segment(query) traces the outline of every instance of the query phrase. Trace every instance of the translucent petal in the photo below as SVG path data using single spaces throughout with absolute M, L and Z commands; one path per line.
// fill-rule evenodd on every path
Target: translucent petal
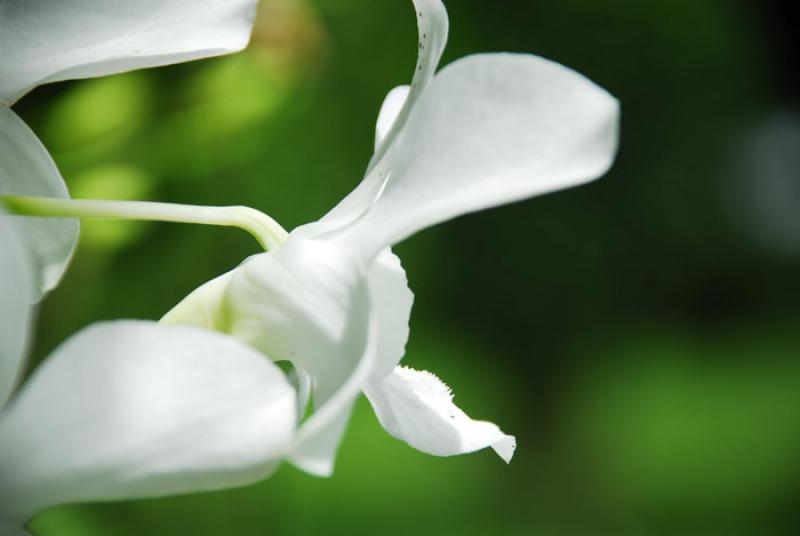
M 373 168 L 377 167 L 385 161 L 384 171 L 388 170 L 391 158 L 388 150 L 404 127 L 410 114 L 420 96 L 432 80 L 437 68 L 447 41 L 449 25 L 446 9 L 440 0 L 412 0 L 416 11 L 418 31 L 418 58 L 414 75 L 408 93 L 396 115 L 382 139 L 382 143 L 378 146 L 368 168 L 368 173 Z
M 237 51 L 246 46 L 255 14 L 256 0 L 205 0 L 200 4 L 193 0 L 68 0 L 4 0 L 0 7 L 0 103 L 11 104 L 34 87 L 43 83 L 69 79 L 94 77 L 141 68 L 170 64 Z
M 449 24 L 445 8 L 441 0 L 413 0 L 416 13 L 419 40 L 417 65 L 406 95 L 400 100 L 402 90 L 396 88 L 387 98 L 382 111 L 383 121 L 379 120 L 377 138 L 380 138 L 363 180 L 360 184 L 320 221 L 306 226 L 306 231 L 316 233 L 338 228 L 353 221 L 367 210 L 380 191 L 389 174 L 394 158 L 396 139 L 404 127 L 418 99 L 433 78 L 447 40 Z
M 31 309 L 30 304 L 34 290 L 32 278 L 32 270 L 27 253 L 24 248 L 14 221 L 0 211 L 0 385 L 0 415 L 13 389 L 20 372 L 28 339 L 31 320 Z
M 0 420 L 0 516 L 22 522 L 44 507 L 65 503 L 156 496 L 242 485 L 265 477 L 286 454 L 294 437 L 296 422 L 295 394 L 282 372 L 259 353 L 226 336 L 199 328 L 134 321 L 120 321 L 95 325 L 75 335 L 54 352 L 36 372 Z
M 221 332 L 227 332 L 230 322 L 230 318 L 224 305 L 225 295 L 231 280 L 236 270 L 231 270 L 202 285 L 193 291 L 165 315 L 161 318 L 161 323 L 176 325 L 189 325 L 201 327 Z
M 504 434 L 494 423 L 472 420 L 452 402 L 453 395 L 450 390 L 439 378 L 427 371 L 419 371 L 404 367 L 398 367 L 380 383 L 371 383 L 365 390 L 380 422 L 390 434 L 422 452 L 439 456 L 448 456 L 471 452 L 491 446 L 507 463 L 511 460 L 516 444 L 515 437 Z
M 486 54 L 467 57 L 443 68 L 417 103 L 398 141 L 390 177 L 377 200 L 363 217 L 344 232 L 346 242 L 372 255 L 419 230 L 462 214 L 581 184 L 605 173 L 615 156 L 618 133 L 618 103 L 611 95 L 574 71 L 536 56 L 520 54 Z
M 376 124 L 375 149 L 378 149 L 394 124 L 409 94 L 410 86 L 404 85 L 393 88 L 384 99 Z
M 0 106 L 0 195 L 23 195 L 57 197 L 64 198 L 69 197 L 65 183 L 47 151 L 35 135 L 15 113 L 4 106 Z M 79 226 L 78 219 L 16 217 L 31 255 L 34 266 L 33 273 L 40 295 L 56 286 L 60 280 L 70 260 L 77 241 Z M 2 13 L 3 4 L 0 8 L 0 17 Z

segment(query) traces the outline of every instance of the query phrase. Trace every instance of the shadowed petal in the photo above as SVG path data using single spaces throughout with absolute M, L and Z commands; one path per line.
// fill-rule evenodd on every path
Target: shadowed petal
M 14 112 L 0 105 L 0 195 L 23 195 L 65 198 L 69 197 L 65 183 L 50 156 L 36 136 Z M 70 260 L 77 241 L 79 226 L 77 219 L 26 217 L 16 217 L 34 264 L 33 274 L 40 294 L 35 299 L 58 284 Z
M 31 322 L 30 305 L 34 288 L 31 275 L 32 271 L 28 256 L 18 235 L 18 230 L 14 221 L 0 211 L 0 392 L 0 418 L 2 418 L 2 411 L 13 389 L 22 365 Z
M 155 496 L 236 486 L 256 481 L 267 475 L 287 452 L 294 437 L 296 419 L 295 394 L 282 372 L 259 353 L 226 336 L 199 328 L 134 321 L 121 321 L 94 325 L 73 337 L 56 350 L 36 372 L 0 420 L 0 515 L 22 522 L 44 507 L 65 503 Z
M 4 0 L 0 6 L 0 104 L 11 104 L 35 86 L 48 82 L 71 79 L 93 77 L 230 53 L 244 48 L 248 41 L 255 14 L 256 0 L 205 0 L 201 3 L 190 0 L 63 0 Z
M 375 151 L 362 181 L 351 193 L 319 221 L 306 226 L 306 231 L 315 234 L 340 227 L 355 220 L 367 210 L 380 191 L 388 176 L 395 157 L 396 141 L 422 93 L 430 84 L 436 70 L 447 40 L 449 24 L 446 10 L 441 0 L 413 0 L 418 30 L 418 57 L 415 71 L 410 85 L 406 91 L 397 88 L 388 95 L 384 103 L 377 127 Z
M 334 457 L 353 402 L 359 393 L 360 386 L 371 369 L 371 353 L 366 352 L 369 339 L 370 311 L 368 291 L 362 268 L 350 252 L 295 233 L 277 251 L 252 257 L 236 269 L 227 289 L 223 306 L 230 320 L 227 333 L 259 349 L 274 360 L 288 360 L 310 376 L 315 412 L 300 428 L 292 461 L 302 468 L 315 474 L 326 475 L 332 471 Z

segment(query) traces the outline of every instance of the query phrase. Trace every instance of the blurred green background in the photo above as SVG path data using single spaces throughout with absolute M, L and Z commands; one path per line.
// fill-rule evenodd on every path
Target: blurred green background
M 617 163 L 605 178 L 588 186 L 461 218 L 422 233 L 398 247 L 416 297 L 406 364 L 435 371 L 454 389 L 457 403 L 473 417 L 492 420 L 519 439 L 516 457 L 508 468 L 490 451 L 454 458 L 434 458 L 415 451 L 384 433 L 364 400 L 360 401 L 340 452 L 334 478 L 318 479 L 285 465 L 272 478 L 249 488 L 164 499 L 56 508 L 37 517 L 30 528 L 41 536 L 408 534 L 575 534 L 797 534 L 800 530 L 800 188 L 796 10 L 793 1 L 450 0 L 451 36 L 442 64 L 471 53 L 501 50 L 532 52 L 571 66 L 613 92 L 622 102 L 622 143 Z M 386 91 L 410 80 L 417 50 L 414 17 L 409 0 L 263 0 L 252 44 L 240 55 L 106 78 L 42 87 L 16 107 L 52 151 L 75 197 L 137 199 L 218 205 L 245 204 L 264 210 L 288 228 L 319 218 L 358 182 L 371 153 L 375 117 Z M 68 335 L 97 319 L 157 318 L 199 284 L 233 267 L 258 247 L 248 235 L 234 230 L 164 224 L 86 222 L 76 258 L 64 283 L 42 306 L 34 356 L 43 356 Z

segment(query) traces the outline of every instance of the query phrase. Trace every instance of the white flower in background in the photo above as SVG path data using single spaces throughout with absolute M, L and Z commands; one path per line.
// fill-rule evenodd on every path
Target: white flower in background
M 259 480 L 273 470 L 291 446 L 296 428 L 296 394 L 283 373 L 258 352 L 230 338 L 203 329 L 135 321 L 100 323 L 75 335 L 54 351 L 18 390 L 31 323 L 30 304 L 58 282 L 75 245 L 77 221 L 14 217 L 0 214 L 0 502 L 0 534 L 21 534 L 24 523 L 39 510 L 63 503 L 145 497 L 241 485 Z M 68 190 L 44 147 L 8 106 L 37 84 L 63 79 L 93 76 L 231 52 L 246 46 L 254 13 L 255 0 L 195 0 L 90 1 L 0 0 L 0 194 L 29 194 L 65 198 Z
M 273 470 L 290 449 L 296 428 L 296 393 L 280 369 L 256 351 L 231 338 L 207 330 L 186 326 L 167 326 L 145 321 L 120 321 L 95 324 L 72 337 L 54 351 L 15 394 L 14 385 L 22 366 L 30 318 L 25 312 L 35 292 L 28 253 L 14 221 L 0 213 L 0 360 L 0 535 L 19 529 L 33 514 L 47 507 L 67 503 L 154 496 L 235 486 L 260 480 Z
M 295 364 L 301 413 L 313 391 L 314 413 L 301 424 L 290 460 L 300 467 L 319 476 L 332 473 L 334 455 L 359 390 L 365 392 L 385 430 L 419 450 L 436 455 L 455 455 L 491 446 L 508 462 L 516 442 L 492 423 L 472 420 L 453 404 L 450 390 L 433 374 L 399 366 L 408 334 L 408 322 L 413 297 L 399 260 L 388 248 L 419 230 L 466 213 L 580 184 L 602 175 L 612 163 L 617 146 L 618 104 L 612 96 L 573 70 L 528 54 L 481 54 L 460 59 L 433 76 L 447 38 L 448 20 L 440 0 L 415 0 L 420 38 L 418 63 L 411 86 L 391 90 L 378 117 L 375 152 L 362 183 L 322 220 L 296 229 L 277 250 L 251 257 L 236 269 L 200 287 L 163 318 L 164 323 L 198 325 L 224 332 L 262 351 L 273 360 L 287 360 Z
M 247 46 L 258 0 L 0 0 L 0 195 L 29 195 L 68 198 L 65 184 L 48 153 L 36 137 L 10 107 L 35 86 L 56 81 L 101 76 L 146 67 L 158 66 L 234 52 Z M 35 298 L 57 285 L 74 250 L 78 233 L 78 221 L 27 217 L 21 224 L 33 256 L 35 282 L 40 291 Z

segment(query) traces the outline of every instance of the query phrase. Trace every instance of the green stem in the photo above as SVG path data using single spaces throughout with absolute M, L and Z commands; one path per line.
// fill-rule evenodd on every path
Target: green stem
M 0 196 L 0 204 L 4 205 L 11 213 L 30 216 L 148 220 L 235 227 L 245 230 L 253 236 L 265 250 L 276 248 L 287 239 L 288 233 L 276 222 L 264 213 L 245 206 L 235 206 L 217 207 L 134 201 L 85 200 L 21 196 Z

